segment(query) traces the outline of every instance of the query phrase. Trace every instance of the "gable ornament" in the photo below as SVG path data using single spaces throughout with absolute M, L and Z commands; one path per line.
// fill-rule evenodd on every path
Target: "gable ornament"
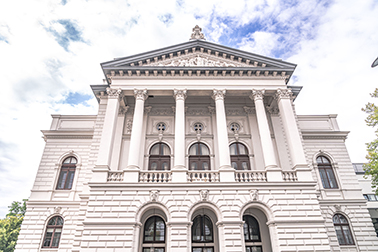
M 197 25 L 192 29 L 192 33 L 191 36 L 189 40 L 194 40 L 199 39 L 206 40 L 204 34 L 202 32 L 202 28 L 201 28 Z

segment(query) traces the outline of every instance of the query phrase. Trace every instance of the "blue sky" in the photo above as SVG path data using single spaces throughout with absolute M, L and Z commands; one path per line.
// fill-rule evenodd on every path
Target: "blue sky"
M 2 72 L 2 97 L 0 105 L 0 217 L 4 216 L 12 201 L 29 197 L 44 145 L 40 130 L 49 128 L 52 114 L 97 114 L 97 104 L 89 85 L 102 83 L 104 77 L 99 64 L 114 58 L 135 54 L 188 41 L 193 27 L 198 24 L 209 41 L 270 57 L 280 58 L 298 65 L 290 84 L 303 86 L 300 96 L 295 100 L 297 114 L 339 114 L 338 119 L 341 130 L 351 132 L 346 142 L 352 162 L 364 162 L 365 143 L 374 137 L 373 130 L 364 125 L 365 114 L 360 110 L 370 99 L 369 94 L 377 86 L 378 68 L 370 68 L 371 63 L 378 55 L 378 2 L 373 0 L 356 1 L 348 0 L 319 1 L 313 0 L 290 1 L 268 0 L 206 0 L 173 0 L 159 1 L 127 0 L 94 1 L 76 0 L 21 0 L 21 1 L 0 1 L 0 65 Z

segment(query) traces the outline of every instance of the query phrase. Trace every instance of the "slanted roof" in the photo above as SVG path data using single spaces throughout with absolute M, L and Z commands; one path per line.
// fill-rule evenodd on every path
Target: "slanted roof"
M 126 57 L 117 58 L 111 61 L 100 63 L 109 84 L 111 82 L 112 77 L 118 76 L 134 78 L 140 76 L 144 77 L 161 75 L 164 76 L 186 76 L 199 76 L 208 77 L 217 76 L 254 77 L 268 77 L 285 78 L 287 84 L 297 65 L 278 59 L 271 58 L 209 42 L 202 39 L 192 39 L 190 41 L 159 49 Z

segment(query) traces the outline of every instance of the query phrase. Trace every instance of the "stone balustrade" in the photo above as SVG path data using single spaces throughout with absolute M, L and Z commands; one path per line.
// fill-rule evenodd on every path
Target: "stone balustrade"
M 295 171 L 282 171 L 282 175 L 283 181 L 290 182 L 298 181 L 297 175 Z
M 109 171 L 108 174 L 107 180 L 108 182 L 113 181 L 123 181 L 123 172 L 121 171 Z
M 248 170 L 250 171 L 246 171 L 242 170 L 244 171 L 235 171 L 235 181 L 238 182 L 265 182 L 267 181 L 266 172 L 264 171 L 254 171 Z
M 220 180 L 219 171 L 188 171 L 187 176 L 187 181 L 190 182 L 219 182 Z
M 146 183 L 167 183 L 172 182 L 172 171 L 139 171 L 139 182 Z M 242 171 L 236 170 L 234 173 L 235 178 L 235 182 L 247 183 L 250 182 L 269 182 L 267 179 L 267 175 L 266 171 L 258 171 L 250 170 Z M 191 171 L 186 172 L 187 182 L 220 182 L 220 175 L 219 171 Z M 124 181 L 124 171 L 108 171 L 107 178 L 107 182 L 119 182 Z M 284 182 L 298 182 L 296 171 L 282 171 L 282 178 Z
M 155 183 L 159 182 L 164 183 L 171 182 L 172 178 L 172 172 L 170 171 L 141 171 L 139 175 L 139 182 L 150 183 Z

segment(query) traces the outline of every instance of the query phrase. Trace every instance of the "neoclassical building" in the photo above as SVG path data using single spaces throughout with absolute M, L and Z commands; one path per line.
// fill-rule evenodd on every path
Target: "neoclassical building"
M 46 144 L 27 208 L 15 251 L 173 252 L 244 252 L 334 251 L 351 252 L 378 251 L 378 240 L 362 193 L 344 143 L 349 132 L 339 130 L 335 115 L 297 115 L 293 103 L 302 88 L 287 84 L 295 69 L 295 64 L 227 47 L 206 41 L 200 28 L 195 26 L 190 41 L 149 52 L 116 59 L 101 64 L 106 79 L 102 85 L 93 85 L 92 89 L 99 103 L 98 115 L 53 115 L 50 130 L 42 130 Z

